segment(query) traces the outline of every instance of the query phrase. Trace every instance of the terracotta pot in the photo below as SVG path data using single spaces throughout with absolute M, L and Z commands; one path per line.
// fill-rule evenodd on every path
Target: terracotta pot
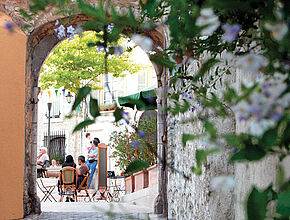
M 143 170 L 138 172 L 133 174 L 133 175 L 135 179 L 135 191 L 141 190 L 148 187 L 149 183 L 148 172 L 147 170 Z
M 157 165 L 158 164 L 154 165 L 148 168 L 147 171 L 148 171 L 149 187 L 156 185 L 157 185 L 158 181 L 158 172 Z
M 125 180 L 125 192 L 126 194 L 134 192 L 135 191 L 134 187 L 135 189 L 135 181 L 134 176 L 128 176 L 130 177 L 126 177 Z

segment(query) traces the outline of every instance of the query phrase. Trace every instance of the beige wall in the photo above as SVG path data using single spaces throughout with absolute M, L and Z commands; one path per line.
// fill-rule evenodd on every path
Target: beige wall
M 14 33 L 10 34 L 8 32 L 4 27 L 5 21 L 10 19 L 2 13 L 0 13 L 0 97 L 0 157 L 0 219 L 10 219 L 21 218 L 23 215 L 23 183 L 24 161 L 24 142 L 25 138 L 24 119 L 25 89 L 25 73 L 26 37 L 23 32 L 15 29 Z

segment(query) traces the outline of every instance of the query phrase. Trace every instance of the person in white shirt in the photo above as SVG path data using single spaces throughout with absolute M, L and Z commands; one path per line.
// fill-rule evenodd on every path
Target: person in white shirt
M 40 149 L 40 153 L 37 157 L 37 177 L 41 177 L 41 175 L 43 171 L 43 166 L 45 162 L 45 161 L 49 161 L 49 157 L 47 153 L 47 148 L 45 147 L 41 147 Z
M 84 142 L 84 150 L 83 155 L 87 155 L 89 150 L 90 150 L 92 146 L 92 142 L 91 138 L 90 133 L 86 133 L 86 138 Z
M 49 160 L 49 157 L 47 153 L 47 148 L 45 147 L 41 147 L 40 149 L 40 153 L 37 157 L 37 165 L 43 165 L 46 160 Z

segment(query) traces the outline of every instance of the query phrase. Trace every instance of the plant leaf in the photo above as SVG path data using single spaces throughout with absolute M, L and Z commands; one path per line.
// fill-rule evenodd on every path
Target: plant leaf
M 203 136 L 204 135 L 197 135 L 187 134 L 183 134 L 182 137 L 182 143 L 185 148 L 187 142 L 190 141 L 194 140 Z
M 285 192 L 279 195 L 278 196 L 277 213 L 281 214 L 284 217 L 289 217 L 290 215 L 290 192 Z
M 73 133 L 82 129 L 85 127 L 87 127 L 87 126 L 95 123 L 95 121 L 93 120 L 87 119 L 89 120 L 86 120 L 80 123 L 74 128 Z
M 122 113 L 123 109 L 121 108 L 116 108 L 116 110 L 114 112 L 115 122 L 117 122 L 121 120 L 122 118 Z
M 248 198 L 247 203 L 247 212 L 248 220 L 262 220 L 265 218 L 267 203 L 267 197 L 265 193 L 259 191 L 254 187 L 251 192 Z
M 210 136 L 212 139 L 216 139 L 217 134 L 216 129 L 215 129 L 213 124 L 207 120 L 205 120 L 205 125 L 204 123 L 205 129 L 210 135 Z
M 80 89 L 79 88 L 79 92 L 76 98 L 72 107 L 72 111 L 74 111 L 84 98 L 90 93 L 91 89 L 90 87 L 84 87 Z
M 194 76 L 193 81 L 197 81 L 199 78 L 204 76 L 206 72 L 216 64 L 221 61 L 218 61 L 220 60 L 213 58 L 211 58 L 204 63 L 202 65 L 197 74 Z
M 98 101 L 97 99 L 93 99 L 91 96 L 89 106 L 90 110 L 90 114 L 95 118 L 99 116 L 100 116 L 99 105 L 98 106 Z
M 213 149 L 209 150 L 197 150 L 196 153 L 196 158 L 197 166 L 199 167 L 201 166 L 203 161 L 206 160 L 207 156 L 211 154 L 215 153 L 219 151 L 218 149 Z
M 266 155 L 266 152 L 262 149 L 254 145 L 250 145 L 252 146 L 248 146 L 244 149 L 239 150 L 239 151 L 232 156 L 231 160 L 232 162 L 237 161 L 244 161 L 242 160 L 255 161 L 260 160 L 262 158 Z

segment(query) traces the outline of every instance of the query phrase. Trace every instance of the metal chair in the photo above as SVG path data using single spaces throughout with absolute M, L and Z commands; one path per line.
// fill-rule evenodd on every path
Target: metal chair
M 56 185 L 45 186 L 42 180 L 42 178 L 38 178 L 36 182 L 39 189 L 41 190 L 44 195 L 44 196 L 41 201 L 41 202 L 45 202 L 47 199 L 51 201 L 52 202 L 54 202 L 50 199 L 52 198 L 55 202 L 57 202 L 55 198 L 52 195 L 53 190 L 55 189 Z

